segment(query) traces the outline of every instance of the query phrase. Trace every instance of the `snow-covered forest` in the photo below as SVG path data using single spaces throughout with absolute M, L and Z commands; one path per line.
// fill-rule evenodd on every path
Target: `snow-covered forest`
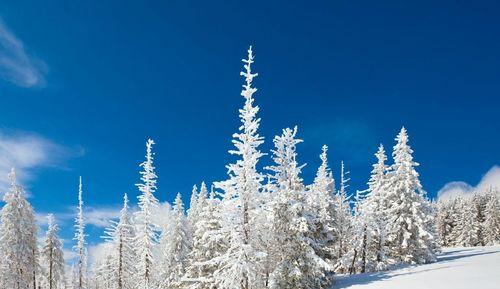
M 213 183 L 194 186 L 189 206 L 185 206 L 179 194 L 169 210 L 169 222 L 158 223 L 152 215 L 161 207 L 155 195 L 157 182 L 154 159 L 154 140 L 148 139 L 137 187 L 139 193 L 137 210 L 131 210 L 127 194 L 123 196 L 123 206 L 118 220 L 105 231 L 106 249 L 101 259 L 88 263 L 84 206 L 84 189 L 81 178 L 75 197 L 78 206 L 74 229 L 74 251 L 77 257 L 73 263 L 65 264 L 58 227 L 53 216 L 48 216 L 48 228 L 42 241 L 37 240 L 38 232 L 34 212 L 21 186 L 17 184 L 15 169 L 9 175 L 11 182 L 10 190 L 5 194 L 0 220 L 0 289 L 63 289 L 195 289 L 330 288 L 335 282 L 335 274 L 352 274 L 387 270 L 396 266 L 434 262 L 442 246 L 480 246 L 500 243 L 500 192 L 493 187 L 486 192 L 477 192 L 472 198 L 438 202 L 429 200 L 420 182 L 408 133 L 404 127 L 397 133 L 391 153 L 381 145 L 374 149 L 373 169 L 364 191 L 349 192 L 349 174 L 341 163 L 340 176 L 336 181 L 328 159 L 328 147 L 324 145 L 319 155 L 321 162 L 312 184 L 305 184 L 301 176 L 303 165 L 298 159 L 296 147 L 302 143 L 298 127 L 285 128 L 272 139 L 274 150 L 263 153 L 259 148 L 265 140 L 259 133 L 259 107 L 255 104 L 253 79 L 259 75 L 252 70 L 254 58 L 251 46 L 241 72 L 244 81 L 241 94 L 244 103 L 239 112 L 241 125 L 233 136 L 231 154 L 235 160 L 227 166 L 227 178 Z M 259 161 L 264 157 L 272 159 L 273 164 L 259 171 Z
M 457 246 L 464 247 L 494 245 L 499 243 L 500 227 L 500 219 L 499 215 L 500 209 L 499 194 L 497 189 L 492 187 L 485 191 L 478 191 L 468 198 L 459 197 L 451 200 L 439 201 L 437 205 L 436 227 L 439 238 L 440 245 L 444 247 L 450 247 Z

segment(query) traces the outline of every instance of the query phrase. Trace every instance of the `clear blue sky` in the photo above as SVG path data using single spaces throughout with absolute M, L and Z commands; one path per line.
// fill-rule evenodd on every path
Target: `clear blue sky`
M 408 129 L 424 187 L 432 198 L 446 182 L 457 180 L 475 184 L 490 167 L 500 162 L 500 123 L 499 119 L 500 95 L 500 4 L 496 1 L 290 1 L 278 4 L 271 1 L 49 1 L 4 1 L 0 3 L 1 31 L 0 132 L 4 140 L 43 142 L 43 158 L 25 166 L 25 183 L 37 211 L 63 213 L 76 203 L 77 178 L 84 177 L 85 203 L 95 208 L 115 206 L 120 203 L 122 193 L 127 192 L 135 199 L 139 163 L 143 160 L 145 140 L 150 137 L 156 141 L 156 161 L 159 177 L 159 199 L 172 201 L 179 190 L 187 201 L 193 183 L 225 179 L 231 135 L 238 127 L 237 109 L 242 105 L 240 69 L 248 45 L 253 45 L 256 56 L 256 102 L 261 108 L 261 134 L 267 138 L 263 150 L 269 150 L 273 136 L 286 126 L 299 125 L 299 134 L 305 141 L 299 149 L 300 161 L 308 163 L 303 174 L 310 181 L 319 163 L 318 154 L 323 143 L 330 146 L 331 163 L 337 175 L 341 159 L 351 172 L 352 190 L 364 188 L 379 142 L 391 150 L 394 137 L 403 124 Z

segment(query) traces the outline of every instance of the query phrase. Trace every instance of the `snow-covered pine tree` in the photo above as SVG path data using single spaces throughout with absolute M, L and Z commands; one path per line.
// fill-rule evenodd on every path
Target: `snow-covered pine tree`
M 425 263 L 435 261 L 436 238 L 432 229 L 432 217 L 430 204 L 427 200 L 419 180 L 419 175 L 414 168 L 419 165 L 413 159 L 412 155 L 413 151 L 408 144 L 408 136 L 404 126 L 396 138 L 397 143 L 394 147 L 393 154 L 394 164 L 391 166 L 389 174 L 389 186 L 387 200 L 389 205 L 388 212 L 388 230 L 387 241 L 389 245 L 391 257 L 397 261 L 406 263 L 415 264 Z
M 351 234 L 351 239 L 348 253 L 342 258 L 347 259 L 348 264 L 350 261 L 349 273 L 353 274 L 357 272 L 364 273 L 366 270 L 368 244 L 371 243 L 371 238 L 372 234 L 370 225 L 368 221 L 368 211 L 364 209 L 365 202 L 368 190 L 362 190 L 364 191 L 357 190 L 354 196 L 354 215 L 352 219 Z
M 93 265 L 91 282 L 88 283 L 95 288 L 100 289 L 117 288 L 117 272 L 114 268 L 114 260 L 112 250 L 113 252 L 113 245 L 110 243 L 104 243 L 103 246 L 104 254 L 97 260 L 95 260 Z
M 473 197 L 472 200 L 472 205 L 476 207 L 475 210 L 476 214 L 475 219 L 476 217 L 476 221 L 479 225 L 479 229 L 477 233 L 478 235 L 477 237 L 478 245 L 483 246 L 486 244 L 484 234 L 484 228 L 483 224 L 485 220 L 485 211 L 487 200 L 487 194 L 476 192 Z
M 275 150 L 273 150 L 273 159 L 276 164 L 267 168 L 274 173 L 270 177 L 272 181 L 270 186 L 272 197 L 269 205 L 270 213 L 271 230 L 272 236 L 268 239 L 272 242 L 268 248 L 273 270 L 270 275 L 268 288 L 325 288 L 329 286 L 331 279 L 327 278 L 326 274 L 331 268 L 327 262 L 315 253 L 314 247 L 318 247 L 315 240 L 308 237 L 310 225 L 316 226 L 315 222 L 309 225 L 310 216 L 307 216 L 305 187 L 300 176 L 302 167 L 296 162 L 296 145 L 303 141 L 296 138 L 297 128 L 292 129 L 285 128 L 282 135 L 274 137 Z M 327 183 L 328 171 L 327 164 L 322 167 L 325 179 L 316 183 L 318 190 L 320 184 L 325 185 L 323 194 L 327 194 L 327 190 L 331 185 L 331 181 Z M 324 150 L 324 162 L 326 162 L 326 148 Z
M 156 264 L 153 254 L 153 249 L 157 242 L 157 234 L 158 226 L 153 221 L 153 212 L 157 209 L 159 205 L 158 201 L 154 195 L 156 188 L 157 177 L 155 173 L 155 168 L 153 164 L 153 156 L 152 147 L 154 143 L 153 139 L 148 139 L 146 143 L 146 160 L 139 165 L 143 169 L 140 173 L 142 182 L 136 185 L 141 193 L 138 197 L 138 201 L 139 211 L 135 212 L 136 238 L 134 243 L 136 251 L 137 257 L 136 267 L 137 283 L 138 288 L 151 288 L 155 282 Z
M 229 239 L 229 247 L 222 257 L 219 269 L 214 272 L 217 288 L 224 289 L 239 289 L 260 288 L 261 279 L 259 275 L 261 271 L 260 265 L 263 254 L 256 245 L 258 241 L 256 228 L 254 221 L 259 209 L 259 194 L 261 190 L 263 177 L 255 168 L 262 154 L 258 148 L 263 142 L 263 138 L 258 133 L 260 120 L 257 116 L 260 107 L 253 105 L 254 100 L 253 95 L 257 89 L 252 86 L 253 78 L 258 74 L 252 73 L 251 64 L 255 61 L 251 47 L 248 50 L 248 59 L 243 59 L 245 71 L 240 74 L 246 79 L 241 94 L 245 100 L 244 107 L 239 111 L 242 124 L 239 128 L 239 132 L 234 134 L 232 141 L 236 149 L 228 152 L 241 158 L 227 166 L 229 178 L 225 181 L 216 183 L 216 187 L 223 190 L 223 198 L 220 205 L 223 216 L 222 230 Z
M 463 199 L 458 199 L 461 204 L 460 209 L 461 214 L 457 223 L 455 235 L 456 236 L 455 243 L 456 246 L 478 246 L 479 242 L 478 238 L 481 224 L 476 220 L 477 212 L 477 207 L 472 204 L 471 200 Z
M 361 253 L 361 272 L 368 271 L 375 271 L 384 270 L 391 262 L 387 258 L 386 254 L 388 250 L 385 241 L 387 232 L 386 231 L 388 214 L 387 211 L 388 206 L 387 199 L 387 177 L 386 175 L 388 168 L 386 164 L 387 157 L 383 145 L 380 145 L 376 154 L 377 161 L 373 166 L 370 178 L 368 182 L 368 187 L 366 199 L 362 203 L 359 208 L 359 214 L 362 218 L 365 225 L 366 240 L 363 239 Z
M 199 222 L 201 217 L 200 216 L 204 206 L 207 204 L 208 192 L 205 182 L 202 182 L 200 187 L 200 191 L 198 195 L 198 198 L 196 204 L 198 214 L 196 222 L 197 223 Z
M 187 217 L 189 228 L 193 231 L 194 231 L 194 227 L 196 223 L 198 216 L 199 216 L 198 203 L 199 194 L 198 189 L 196 185 L 193 185 L 190 201 L 189 209 L 187 211 Z
M 353 255 L 349 255 L 354 253 L 354 248 L 350 246 L 352 235 L 352 226 L 353 218 L 350 205 L 350 195 L 347 194 L 348 182 L 351 180 L 346 176 L 350 173 L 345 171 L 344 163 L 342 160 L 341 165 L 341 171 L 340 188 L 334 199 L 336 212 L 334 223 L 334 235 L 336 239 L 335 244 L 335 253 L 337 257 L 337 261 L 335 265 L 335 271 L 339 273 L 347 273 L 352 266 Z
M 76 271 L 74 289 L 87 289 L 87 257 L 85 236 L 85 225 L 83 213 L 83 195 L 82 178 L 80 175 L 79 181 L 78 194 L 78 198 L 77 215 L 75 219 L 75 226 L 74 224 L 75 231 L 74 240 L 77 242 L 73 249 L 75 251 L 77 258 L 75 269 Z
M 314 244 L 314 250 L 319 256 L 330 264 L 334 264 L 338 258 L 335 254 L 335 243 L 336 235 L 335 226 L 334 222 L 337 217 L 337 210 L 334 199 L 335 189 L 335 182 L 330 167 L 329 169 L 327 153 L 328 147 L 324 144 L 320 155 L 321 163 L 317 170 L 313 183 L 308 187 L 306 200 L 308 215 L 311 217 L 309 233 L 311 239 L 315 240 Z
M 63 257 L 62 244 L 58 236 L 59 228 L 56 223 L 53 215 L 49 214 L 47 217 L 48 222 L 48 226 L 41 250 L 41 263 L 43 270 L 44 279 L 47 289 L 64 289 L 63 285 L 65 284 L 65 262 Z
M 488 196 L 488 200 L 486 204 L 485 212 L 484 231 L 484 240 L 487 245 L 496 245 L 500 244 L 500 205 L 499 194 L 497 190 L 492 188 Z
M 221 224 L 221 220 L 220 209 L 218 205 L 219 200 L 215 197 L 215 192 L 212 190 L 208 199 L 206 199 L 206 186 L 202 183 L 199 200 L 205 200 L 200 212 L 199 220 L 196 224 L 196 229 L 193 235 L 193 247 L 188 256 L 188 265 L 186 269 L 186 273 L 183 279 L 184 288 L 189 289 L 215 289 L 215 282 L 213 275 L 216 269 L 219 268 L 220 256 L 227 248 L 227 240 L 220 234 Z
M 208 196 L 206 184 L 203 181 L 200 186 L 199 192 L 196 185 L 193 186 L 190 202 L 190 206 L 187 212 L 187 219 L 190 232 L 190 235 L 193 235 L 196 230 L 197 223 L 199 223 L 200 219 L 200 215 L 204 205 L 205 205 Z
M 184 207 L 180 193 L 178 193 L 175 200 L 173 210 L 174 217 L 175 219 L 168 230 L 162 233 L 162 241 L 159 243 L 166 247 L 161 248 L 162 252 L 161 272 L 160 276 L 159 287 L 161 289 L 177 289 L 182 288 L 182 284 L 181 279 L 184 275 L 190 249 L 190 237 L 186 217 L 184 214 Z
M 455 200 L 439 200 L 436 205 L 437 209 L 436 222 L 436 233 L 437 231 L 439 241 L 441 246 L 446 247 L 453 246 L 454 243 L 453 234 L 454 227 L 456 226 L 456 217 L 457 215 L 455 211 Z
M 451 221 L 451 229 L 447 237 L 446 246 L 459 246 L 458 241 L 459 237 L 461 234 L 461 226 L 459 226 L 460 220 L 461 220 L 464 209 L 467 204 L 464 198 L 459 197 L 448 201 L 448 210 L 449 218 Z M 437 233 L 440 229 L 438 227 L 439 223 L 437 221 L 436 225 L 436 229 Z M 439 206 L 438 209 L 439 211 Z
M 107 268 L 106 269 L 110 271 L 108 275 L 111 279 L 112 285 L 111 289 L 131 289 L 135 288 L 136 282 L 135 278 L 137 257 L 134 247 L 135 235 L 135 229 L 131 219 L 128 202 L 129 202 L 127 194 L 124 194 L 124 201 L 123 206 L 120 212 L 120 216 L 118 222 L 112 222 L 111 227 L 105 230 L 105 238 L 109 245 L 109 256 L 106 264 Z
M 37 283 L 37 275 L 39 266 L 38 262 L 37 229 L 33 209 L 25 197 L 23 188 L 16 183 L 16 173 L 13 168 L 9 175 L 11 183 L 10 189 L 4 196 L 5 205 L 0 212 L 0 255 L 2 259 L 0 270 L 0 288 L 28 289 L 29 288 L 36 289 Z

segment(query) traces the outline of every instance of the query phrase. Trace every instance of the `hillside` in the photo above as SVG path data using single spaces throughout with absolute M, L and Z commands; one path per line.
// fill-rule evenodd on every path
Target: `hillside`
M 485 247 L 446 248 L 439 257 L 439 261 L 436 263 L 400 269 L 384 272 L 361 274 L 353 276 L 343 276 L 336 279 L 336 283 L 334 289 L 346 288 L 353 289 L 387 289 L 399 288 L 408 289 L 441 289 L 445 288 L 462 289 L 468 289 L 472 288 L 483 289 L 496 289 L 500 288 L 500 246 Z

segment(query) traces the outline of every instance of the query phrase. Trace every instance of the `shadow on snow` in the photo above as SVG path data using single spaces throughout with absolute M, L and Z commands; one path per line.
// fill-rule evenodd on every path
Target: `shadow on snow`
M 348 288 L 355 285 L 363 285 L 378 281 L 388 280 L 392 278 L 407 275 L 416 274 L 450 268 L 463 266 L 458 264 L 452 265 L 446 265 L 447 262 L 469 257 L 499 253 L 497 252 L 478 252 L 477 249 L 467 248 L 469 249 L 459 249 L 447 252 L 445 252 L 438 256 L 438 260 L 435 264 L 437 265 L 442 264 L 442 266 L 420 270 L 416 270 L 419 266 L 412 266 L 395 268 L 392 270 L 398 270 L 403 271 L 398 273 L 394 271 L 386 271 L 367 273 L 343 276 L 335 280 L 333 289 L 337 289 Z M 469 253 L 465 252 L 473 251 Z

